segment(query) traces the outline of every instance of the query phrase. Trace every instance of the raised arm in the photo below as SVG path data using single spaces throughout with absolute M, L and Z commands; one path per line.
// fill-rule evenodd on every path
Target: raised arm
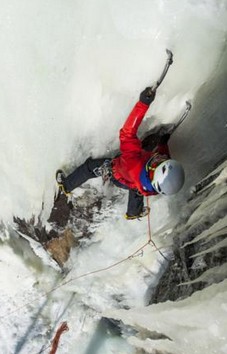
M 135 105 L 125 122 L 120 132 L 120 150 L 123 154 L 133 152 L 140 152 L 142 148 L 141 145 L 141 141 L 138 139 L 137 134 L 138 129 L 150 105 L 153 101 L 155 97 L 155 91 L 152 91 L 151 88 L 146 88 L 140 95 L 140 99 Z

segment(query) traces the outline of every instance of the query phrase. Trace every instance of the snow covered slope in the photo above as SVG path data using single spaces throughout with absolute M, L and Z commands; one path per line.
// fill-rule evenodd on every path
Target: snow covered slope
M 143 88 L 153 83 L 159 76 L 166 58 L 165 49 L 170 48 L 174 54 L 174 63 L 161 87 L 141 129 L 141 133 L 158 123 L 171 123 L 181 114 L 186 98 L 193 101 L 193 110 L 190 117 L 171 139 L 170 146 L 172 155 L 184 163 L 187 176 L 185 187 L 176 198 L 152 198 L 152 232 L 159 247 L 169 243 L 169 239 L 163 238 L 159 232 L 163 228 L 170 231 L 180 215 L 179 211 L 185 203 L 190 188 L 213 169 L 213 165 L 225 155 L 227 143 L 226 125 L 227 61 L 226 41 L 227 0 L 184 1 L 152 0 L 87 0 L 81 1 L 47 0 L 2 0 L 0 15 L 0 115 L 1 125 L 0 148 L 1 167 L 0 182 L 1 219 L 0 250 L 0 301 L 1 305 L 0 326 L 0 353 L 29 353 L 48 352 L 49 341 L 61 319 L 68 320 L 70 331 L 63 336 L 59 353 L 83 354 L 135 353 L 135 349 L 127 344 L 121 337 L 105 334 L 102 328 L 95 332 L 98 321 L 106 309 L 143 307 L 146 302 L 146 290 L 156 281 L 163 258 L 150 247 L 146 248 L 143 257 L 136 257 L 109 271 L 75 280 L 79 275 L 107 266 L 127 257 L 147 241 L 147 221 L 127 223 L 124 219 L 126 196 L 124 192 L 106 190 L 102 209 L 104 214 L 99 226 L 95 225 L 92 239 L 86 241 L 81 248 L 73 250 L 67 266 L 71 272 L 64 278 L 58 267 L 53 266 L 49 259 L 41 261 L 31 250 L 29 243 L 13 230 L 13 216 L 28 220 L 33 217 L 45 224 L 52 208 L 55 189 L 54 177 L 56 168 L 63 167 L 69 172 L 90 155 L 103 156 L 118 148 L 118 131 Z M 102 195 L 103 191 L 100 181 L 95 181 L 74 193 L 76 199 L 88 191 Z M 71 279 L 68 283 L 52 292 L 53 288 Z M 215 291 L 222 292 L 220 284 Z M 39 245 L 32 243 L 36 251 Z M 113 195 L 115 203 L 110 204 Z M 214 304 L 213 319 L 216 313 Z

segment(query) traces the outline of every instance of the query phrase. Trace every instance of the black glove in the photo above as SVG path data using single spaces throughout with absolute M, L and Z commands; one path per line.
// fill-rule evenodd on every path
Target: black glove
M 140 97 L 140 101 L 145 104 L 148 105 L 149 105 L 154 101 L 156 93 L 156 90 L 152 91 L 152 87 L 148 87 L 143 91 L 141 92 Z
M 165 143 L 166 145 L 169 140 L 171 135 L 169 134 L 165 134 L 161 136 L 159 142 L 159 144 L 163 144 L 164 145 Z

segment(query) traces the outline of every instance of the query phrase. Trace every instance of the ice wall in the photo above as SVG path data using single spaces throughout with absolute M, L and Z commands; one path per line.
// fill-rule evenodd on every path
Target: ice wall
M 152 203 L 152 232 L 165 225 L 169 218 L 168 202 L 176 203 L 176 212 L 179 213 L 179 204 L 190 186 L 210 169 L 210 165 L 224 154 L 226 143 L 226 52 L 225 48 L 227 15 L 227 1 L 208 0 L 201 2 L 190 0 L 177 1 L 159 0 L 96 0 L 73 1 L 55 0 L 20 0 L 3 0 L 1 4 L 0 23 L 0 74 L 1 78 L 0 97 L 0 115 L 1 125 L 0 148 L 1 166 L 0 183 L 1 219 L 6 223 L 11 221 L 13 215 L 28 219 L 33 215 L 38 216 L 43 206 L 42 216 L 44 221 L 48 216 L 53 202 L 55 170 L 60 167 L 70 170 L 90 154 L 96 156 L 105 154 L 118 147 L 118 131 L 143 88 L 156 80 L 162 70 L 165 59 L 165 49 L 170 48 L 174 54 L 174 63 L 158 93 L 155 103 L 150 109 L 143 130 L 148 128 L 156 122 L 170 123 L 180 114 L 186 99 L 194 99 L 194 112 L 171 140 L 170 146 L 174 156 L 185 164 L 187 173 L 186 190 L 175 200 L 155 199 Z M 15 254 L 8 245 L 1 246 L 1 270 L 0 285 L 5 290 L 1 292 L 1 351 L 28 353 L 39 351 L 48 344 L 58 322 L 64 317 L 69 323 L 70 331 L 62 342 L 61 352 L 85 353 L 102 311 L 118 306 L 126 307 L 142 306 L 151 275 L 155 278 L 158 265 L 151 249 L 142 259 L 137 258 L 110 273 L 74 282 L 50 295 L 49 291 L 58 281 L 58 275 L 51 269 L 34 265 L 32 256 L 28 259 L 24 244 L 20 243 Z M 123 218 L 126 201 L 122 195 L 121 202 L 108 212 L 109 219 L 99 227 L 92 245 L 88 244 L 86 250 L 73 253 L 70 277 L 105 266 L 128 255 L 145 241 L 147 229 L 146 222 L 127 224 Z M 174 339 L 178 338 L 178 325 L 174 324 L 175 333 L 170 333 Z M 213 301 L 211 311 L 214 316 L 219 314 Z M 0 237 L 10 239 L 10 235 L 3 229 Z M 20 282 L 12 293 L 11 281 Z M 198 343 L 200 332 L 193 329 L 198 338 L 194 341 Z M 107 346 L 106 354 L 113 349 L 113 345 Z M 179 321 L 184 326 L 186 321 L 179 316 Z M 17 236 L 11 233 L 11 243 Z M 215 288 L 223 293 L 221 286 Z M 214 325 L 213 332 L 219 331 Z M 158 238 L 158 245 L 163 241 Z M 225 329 L 225 318 L 222 323 Z M 201 326 L 203 334 L 204 322 Z M 167 318 L 170 324 L 170 314 Z
M 227 224 L 226 212 L 227 208 L 226 186 L 227 170 L 226 160 L 196 185 L 190 198 L 181 213 L 183 220 L 172 230 L 173 244 L 173 256 L 159 280 L 157 287 L 150 289 L 148 296 L 148 306 L 144 308 L 139 307 L 125 311 L 119 310 L 104 311 L 104 316 L 119 321 L 123 321 L 123 325 L 119 324 L 129 341 L 136 349 L 140 348 L 146 350 L 147 353 L 155 353 L 159 350 L 163 353 L 182 353 L 186 354 L 203 353 L 215 354 L 216 353 L 227 353 L 226 322 L 226 295 L 227 285 L 226 276 Z M 125 325 L 131 326 L 125 331 Z
M 143 349 L 148 353 L 154 353 L 159 350 L 162 353 L 190 354 L 198 353 L 202 354 L 227 353 L 227 343 L 226 338 L 227 324 L 226 315 L 227 309 L 226 305 L 227 285 L 227 279 L 219 284 L 213 285 L 205 290 L 194 293 L 191 297 L 181 301 L 173 302 L 169 301 L 164 303 L 155 304 L 148 307 L 128 311 L 122 310 L 109 312 L 105 313 L 112 318 L 123 321 L 126 324 L 131 326 L 138 331 L 137 336 L 131 336 L 128 341 L 137 348 Z
M 49 215 L 54 193 L 54 176 L 56 168 L 66 165 L 69 169 L 86 158 L 88 154 L 103 155 L 107 150 L 118 146 L 118 131 L 142 89 L 156 80 L 162 69 L 165 59 L 165 48 L 170 48 L 174 53 L 174 64 L 163 85 L 160 89 L 155 103 L 148 115 L 154 115 L 158 122 L 168 122 L 173 120 L 180 111 L 186 99 L 193 98 L 198 91 L 215 71 L 225 44 L 226 20 L 226 1 L 213 1 L 197 2 L 186 0 L 180 2 L 136 0 L 130 1 L 92 1 L 86 0 L 82 2 L 44 1 L 11 0 L 2 3 L 0 48 L 2 54 L 0 60 L 1 89 L 0 114 L 2 132 L 0 142 L 2 173 L 0 177 L 1 184 L 0 199 L 2 204 L 1 218 L 6 221 L 11 219 L 13 215 L 28 218 L 33 214 L 39 215 L 44 201 L 44 219 Z M 188 147 L 181 149 L 180 137 L 171 143 L 176 156 L 182 157 L 178 150 L 185 152 Z

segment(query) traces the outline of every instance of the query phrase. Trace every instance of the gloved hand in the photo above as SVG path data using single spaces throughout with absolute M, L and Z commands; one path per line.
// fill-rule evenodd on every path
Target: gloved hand
M 154 101 L 156 93 L 156 90 L 152 91 L 152 87 L 148 87 L 143 91 L 141 92 L 140 97 L 140 101 L 145 104 L 148 105 L 149 105 Z
M 167 144 L 167 143 L 169 140 L 171 135 L 169 134 L 165 134 L 161 136 L 159 142 L 159 144 Z

